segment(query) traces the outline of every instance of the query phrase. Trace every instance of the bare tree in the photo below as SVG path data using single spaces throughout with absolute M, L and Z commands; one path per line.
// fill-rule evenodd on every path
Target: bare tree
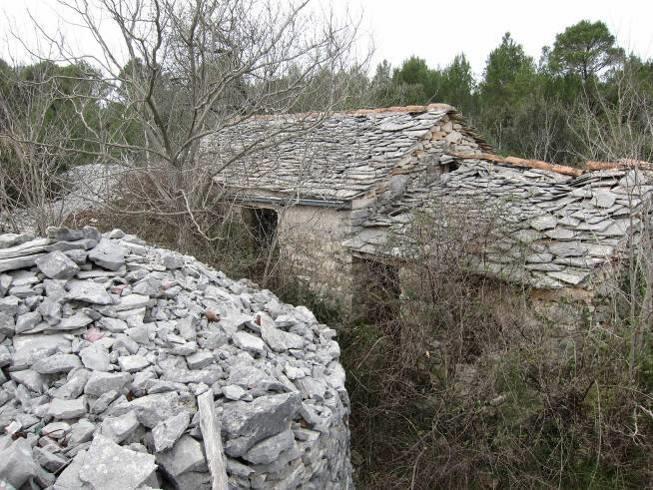
M 191 231 L 213 240 L 208 230 L 217 201 L 211 197 L 221 192 L 214 184 L 215 176 L 244 157 L 291 136 L 294 132 L 286 126 L 267 132 L 221 160 L 207 163 L 200 156 L 201 143 L 262 114 L 286 113 L 320 86 L 320 109 L 326 114 L 336 105 L 342 93 L 342 81 L 349 78 L 336 75 L 356 67 L 351 48 L 357 36 L 357 25 L 349 19 L 340 22 L 332 12 L 318 13 L 309 0 L 278 2 L 270 0 L 96 0 L 58 0 L 71 24 L 81 25 L 91 35 L 95 45 L 80 53 L 73 49 L 57 34 L 48 32 L 35 21 L 40 36 L 49 42 L 49 52 L 57 51 L 58 57 L 48 56 L 49 62 L 88 65 L 99 89 L 95 92 L 66 94 L 87 130 L 79 140 L 63 149 L 84 154 L 88 160 L 115 163 L 142 170 L 139 177 L 129 179 L 138 191 L 132 193 L 129 205 L 119 211 L 135 214 L 154 213 L 187 224 L 191 229 L 178 227 L 180 241 Z M 306 131 L 320 125 L 321 117 L 299 124 L 297 131 Z M 88 106 L 101 107 L 97 121 L 89 121 L 86 117 Z M 113 29 L 120 33 L 118 47 L 105 28 L 107 16 Z M 331 85 L 322 82 L 329 75 L 334 79 Z
M 653 102 L 649 91 L 645 90 L 633 69 L 627 65 L 624 69 L 613 74 L 613 89 L 610 94 L 596 89 L 591 97 L 585 96 L 580 100 L 569 118 L 570 129 L 581 145 L 577 151 L 578 157 L 583 160 L 614 162 L 627 161 L 650 161 L 653 157 L 653 146 L 651 140 L 653 133 Z
M 3 90 L 0 94 L 0 195 L 0 229 L 8 228 L 14 231 L 21 231 L 27 227 L 43 234 L 48 225 L 62 223 L 64 200 L 55 199 L 57 190 L 64 184 L 61 175 L 62 168 L 69 155 L 60 143 L 71 139 L 71 127 L 66 119 L 52 110 L 53 102 L 58 99 L 57 88 L 53 83 L 46 67 L 41 67 L 30 81 L 21 79 L 17 70 L 5 70 L 2 75 Z

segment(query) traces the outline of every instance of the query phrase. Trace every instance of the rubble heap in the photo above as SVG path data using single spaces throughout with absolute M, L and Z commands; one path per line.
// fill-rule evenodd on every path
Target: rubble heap
M 281 303 L 270 291 L 257 289 L 246 281 L 233 281 L 189 257 L 153 247 L 118 230 L 102 235 L 92 227 L 81 230 L 51 229 L 47 238 L 34 239 L 25 235 L 0 235 L 0 364 L 3 383 L 0 390 L 0 486 L 19 488 L 51 487 L 61 489 L 212 488 L 197 400 L 210 392 L 221 429 L 230 488 L 345 488 L 350 485 L 348 402 L 335 331 L 317 322 L 310 310 Z

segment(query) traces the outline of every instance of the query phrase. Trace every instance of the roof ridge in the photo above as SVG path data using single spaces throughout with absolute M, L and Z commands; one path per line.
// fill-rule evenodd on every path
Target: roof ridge
M 374 114 L 393 114 L 422 113 L 438 111 L 450 114 L 457 114 L 463 116 L 455 107 L 445 103 L 433 103 L 426 105 L 418 105 L 396 106 L 377 108 L 357 109 L 338 111 L 316 111 L 294 112 L 288 112 L 272 114 L 261 114 L 253 115 L 250 119 L 261 120 L 269 120 L 294 117 L 297 118 L 319 116 L 325 117 L 344 116 L 362 116 Z
M 510 156 L 506 157 L 502 157 L 498 155 L 487 153 L 464 153 L 448 151 L 447 153 L 455 158 L 466 160 L 482 160 L 495 163 L 512 165 L 518 167 L 536 169 L 547 171 L 573 177 L 578 177 L 584 174 L 584 170 L 582 169 L 531 159 L 526 159 Z

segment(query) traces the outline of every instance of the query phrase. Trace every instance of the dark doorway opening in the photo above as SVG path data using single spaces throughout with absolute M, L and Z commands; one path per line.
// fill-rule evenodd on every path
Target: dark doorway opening
M 277 236 L 279 220 L 278 215 L 275 209 L 267 208 L 243 208 L 242 213 L 243 219 L 247 226 L 250 238 L 251 256 L 252 260 L 248 268 L 249 269 L 248 276 L 255 279 L 259 284 L 265 285 L 270 279 L 279 258 L 279 249 L 277 242 Z
M 359 304 L 357 316 L 369 323 L 384 323 L 395 322 L 399 319 L 400 309 L 400 296 L 401 292 L 399 270 L 396 266 L 375 260 L 359 258 L 354 258 L 355 286 L 356 284 L 355 303 Z
M 266 249 L 273 245 L 276 234 L 278 225 L 278 214 L 274 209 L 264 208 L 248 208 L 247 218 L 256 247 L 260 249 Z

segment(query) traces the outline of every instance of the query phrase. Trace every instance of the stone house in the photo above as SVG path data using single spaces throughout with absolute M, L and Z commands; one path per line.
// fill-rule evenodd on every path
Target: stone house
M 576 296 L 593 295 L 604 273 L 619 257 L 640 221 L 643 203 L 653 187 L 648 184 L 648 173 L 624 164 L 595 165 L 591 168 L 581 169 L 494 155 L 491 148 L 467 125 L 453 106 L 435 104 L 329 114 L 307 114 L 260 117 L 243 122 L 202 147 L 206 160 L 220 164 L 240 155 L 215 178 L 257 226 L 257 232 L 274 236 L 283 257 L 317 294 L 351 305 L 352 295 L 377 264 L 397 270 L 397 291 L 401 291 L 401 261 L 408 260 L 420 245 L 411 240 L 409 231 L 418 213 L 436 215 L 443 209 L 465 209 L 469 216 L 480 216 L 492 208 L 499 217 L 501 236 L 476 259 L 479 272 L 526 285 L 536 291 Z

